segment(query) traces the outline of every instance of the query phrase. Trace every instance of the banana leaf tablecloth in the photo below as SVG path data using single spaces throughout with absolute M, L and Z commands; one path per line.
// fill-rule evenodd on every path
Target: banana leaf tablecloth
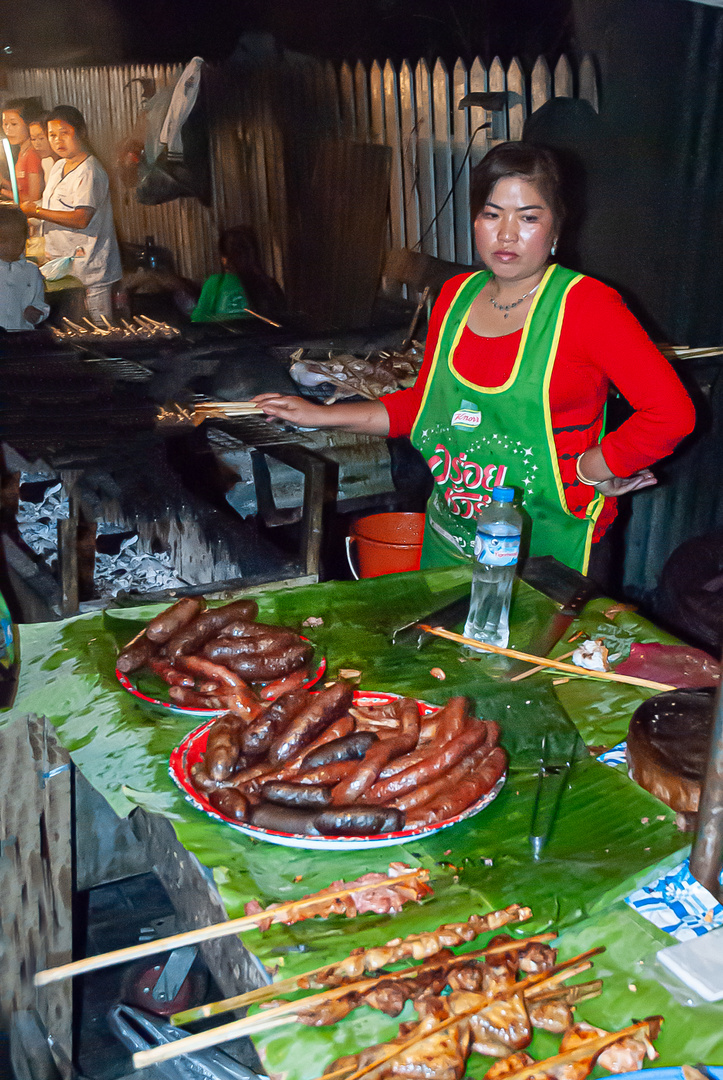
M 553 835 L 539 862 L 533 862 L 528 836 L 542 735 L 552 755 L 568 755 L 579 733 L 588 745 L 612 746 L 624 738 L 632 713 L 651 691 L 575 678 L 555 686 L 550 672 L 514 684 L 503 679 L 507 660 L 463 651 L 455 644 L 436 639 L 420 650 L 390 646 L 391 629 L 461 596 L 469 587 L 469 570 L 454 568 L 351 582 L 332 582 L 260 594 L 260 619 L 298 626 L 311 615 L 324 619 L 321 627 L 303 630 L 328 659 L 330 679 L 342 668 L 361 671 L 360 688 L 408 694 L 437 704 L 460 692 L 474 699 L 477 715 L 499 721 L 510 760 L 508 781 L 495 802 L 478 816 L 423 841 L 381 850 L 334 853 L 289 850 L 246 838 L 189 806 L 168 776 L 169 752 L 197 722 L 142 705 L 120 688 L 113 670 L 118 644 L 130 639 L 157 607 L 116 610 L 20 628 L 21 680 L 13 709 L 0 715 L 0 724 L 30 712 L 47 717 L 84 775 L 122 816 L 137 806 L 168 817 L 181 843 L 211 870 L 230 917 L 241 913 L 246 900 L 283 901 L 397 861 L 430 868 L 435 896 L 391 918 L 367 914 L 351 923 L 338 916 L 244 935 L 245 944 L 270 968 L 284 977 L 344 956 L 352 946 L 369 946 L 514 902 L 530 905 L 534 915 L 523 931 L 560 928 L 562 957 L 598 943 L 607 947 L 594 972 L 607 977 L 603 996 L 580 1007 L 582 1017 L 609 1028 L 658 1011 L 667 1017 L 658 1045 L 662 1064 L 723 1060 L 723 1006 L 681 1006 L 657 982 L 646 960 L 670 938 L 620 902 L 629 892 L 682 860 L 689 842 L 675 827 L 673 813 L 618 771 L 594 761 L 580 744 Z M 395 1034 L 399 1022 L 364 1007 L 333 1028 L 288 1027 L 256 1039 L 268 1068 L 293 1080 L 312 1080 L 336 1056 Z M 635 613 L 601 598 L 589 604 L 572 630 L 602 638 L 624 656 L 632 642 L 675 641 Z M 511 645 L 524 649 L 554 610 L 551 601 L 520 582 L 516 589 L 511 621 Z M 536 1032 L 533 1054 L 555 1053 L 556 1040 Z M 433 668 L 445 672 L 443 682 L 431 674 Z

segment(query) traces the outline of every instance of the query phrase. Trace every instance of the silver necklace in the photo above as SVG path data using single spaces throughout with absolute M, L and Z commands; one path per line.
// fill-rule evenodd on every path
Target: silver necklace
M 531 289 L 513 303 L 506 305 L 499 304 L 494 297 L 489 296 L 489 301 L 495 309 L 501 311 L 503 314 L 503 318 L 508 318 L 510 310 L 515 308 L 525 299 L 534 293 L 539 287 L 539 281 L 538 284 Z

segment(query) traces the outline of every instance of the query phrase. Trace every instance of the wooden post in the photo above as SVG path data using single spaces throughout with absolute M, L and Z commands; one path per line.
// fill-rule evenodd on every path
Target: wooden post
M 711 893 L 719 899 L 723 897 L 720 882 L 720 875 L 723 868 L 723 695 L 719 689 L 716 699 L 713 730 L 711 738 L 710 751 L 698 814 L 698 826 L 696 839 L 690 859 L 690 869 L 693 876 Z

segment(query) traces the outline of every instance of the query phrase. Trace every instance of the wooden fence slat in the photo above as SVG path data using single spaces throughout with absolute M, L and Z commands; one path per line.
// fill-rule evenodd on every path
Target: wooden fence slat
M 354 82 L 355 117 L 355 127 L 358 140 L 365 142 L 372 142 L 370 127 L 369 102 L 369 79 L 364 65 L 359 61 L 355 64 L 353 76 Z
M 573 77 L 572 68 L 568 59 L 563 53 L 559 58 L 554 70 L 554 97 L 573 97 Z
M 469 76 L 464 64 L 459 58 L 454 67 L 452 77 L 452 138 L 453 152 L 452 156 L 454 191 L 452 200 L 454 225 L 454 261 L 468 264 L 472 262 L 472 242 L 469 221 L 469 185 L 470 159 L 464 160 L 471 132 L 470 125 L 470 109 L 458 109 L 459 102 L 469 91 Z
M 435 198 L 438 220 L 436 232 L 437 236 L 437 252 L 439 257 L 451 261 L 456 261 L 455 248 L 453 176 L 454 176 L 452 152 L 453 148 L 451 122 L 450 79 L 444 62 L 439 59 L 433 67 L 432 82 L 434 113 L 434 143 Z
M 384 142 L 392 148 L 392 157 L 390 183 L 390 217 L 391 247 L 407 247 L 407 240 L 404 187 L 402 139 L 400 116 L 399 88 L 396 73 L 391 62 L 386 61 L 383 71 L 384 108 L 385 135 Z M 411 241 L 412 245 L 416 240 L 416 235 Z
M 356 123 L 355 92 L 354 76 L 349 64 L 345 62 L 340 66 L 339 77 L 339 96 L 342 134 L 347 138 L 352 139 L 357 138 Z
M 531 77 L 531 111 L 534 112 L 552 97 L 552 82 L 549 67 L 544 57 L 539 56 L 534 66 Z
M 501 112 L 497 112 L 492 116 L 488 117 L 493 122 L 491 145 L 510 139 L 508 120 L 508 109 Z M 507 90 L 505 72 L 500 58 L 496 56 L 490 66 L 489 75 L 489 91 L 503 91 Z
M 418 121 L 416 108 L 414 78 L 411 66 L 407 61 L 402 61 L 399 74 L 399 111 L 400 115 L 402 170 L 404 198 L 404 212 L 406 227 L 406 246 L 415 249 L 421 237 L 419 203 L 417 143 L 417 131 Z
M 590 54 L 585 54 L 580 64 L 579 75 L 579 97 L 589 102 L 597 112 L 598 110 L 598 90 L 595 66 L 593 59 Z
M 416 148 L 416 164 L 415 185 L 420 217 L 420 250 L 434 256 L 438 255 L 436 208 L 436 187 L 433 140 L 433 106 L 431 76 L 427 62 L 423 59 L 417 64 L 414 75 L 416 114 L 416 121 L 410 141 Z
M 487 91 L 490 87 L 487 71 L 478 56 L 472 63 L 469 74 L 469 89 L 470 93 Z M 491 128 L 484 128 L 475 135 L 470 156 L 470 163 L 471 167 L 479 163 L 492 145 L 491 138 Z M 482 124 L 492 121 L 492 113 L 477 106 L 468 109 L 471 134 Z
M 508 69 L 507 76 L 507 88 L 510 93 L 517 96 L 512 98 L 508 110 L 508 124 L 509 138 L 514 141 L 520 141 L 522 138 L 524 122 L 526 117 L 526 98 L 524 73 L 519 59 L 514 57 Z

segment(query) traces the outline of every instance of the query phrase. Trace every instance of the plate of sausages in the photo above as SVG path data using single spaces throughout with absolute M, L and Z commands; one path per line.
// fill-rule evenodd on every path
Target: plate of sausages
M 179 601 L 153 618 L 144 629 L 122 648 L 117 659 L 116 675 L 122 687 L 139 700 L 171 712 L 202 718 L 216 717 L 230 711 L 248 722 L 261 712 L 265 703 L 286 692 L 311 686 L 321 678 L 326 668 L 325 658 L 314 657 L 314 644 L 291 628 L 257 622 L 258 606 L 253 599 L 243 599 L 217 607 L 206 607 L 205 599 L 188 597 Z
M 231 713 L 205 723 L 186 736 L 170 757 L 170 775 L 194 806 L 251 837 L 284 846 L 324 850 L 387 847 L 430 836 L 484 810 L 503 788 L 508 757 L 498 744 L 499 725 L 471 716 L 467 698 L 453 697 L 442 707 L 389 693 L 357 691 L 342 681 L 313 692 L 303 688 L 283 693 L 249 722 Z

